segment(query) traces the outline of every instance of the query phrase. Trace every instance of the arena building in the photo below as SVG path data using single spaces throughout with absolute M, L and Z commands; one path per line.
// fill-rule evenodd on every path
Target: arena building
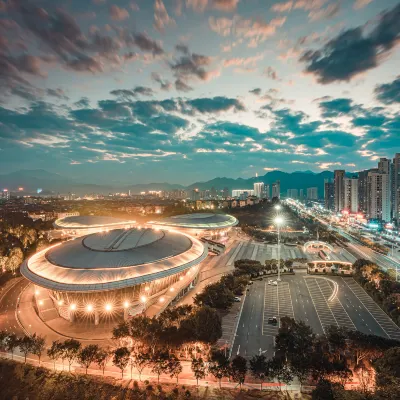
M 201 241 L 185 233 L 169 230 L 145 228 L 133 228 L 129 229 L 119 229 L 87 235 L 53 246 L 35 254 L 21 265 L 21 274 L 35 284 L 36 304 L 39 315 L 45 320 L 47 315 L 56 313 L 69 321 L 92 318 L 96 325 L 102 318 L 111 314 L 120 314 L 127 318 L 141 312 L 156 302 L 163 303 L 167 297 L 171 300 L 171 292 L 180 295 L 196 282 L 198 274 L 198 264 L 207 257 L 207 250 Z
M 190 214 L 180 215 L 166 218 L 156 221 L 149 222 L 150 225 L 156 228 L 161 228 L 174 229 L 195 236 L 208 237 L 206 238 L 216 239 L 222 236 L 225 236 L 230 229 L 238 224 L 238 220 L 234 217 L 226 214 L 206 213 L 194 213 Z
M 63 218 L 57 219 L 54 223 L 54 228 L 61 231 L 64 237 L 77 237 L 87 235 L 93 233 L 105 231 L 122 228 L 125 229 L 133 227 L 135 225 L 135 221 L 119 218 L 100 216 L 68 216 Z

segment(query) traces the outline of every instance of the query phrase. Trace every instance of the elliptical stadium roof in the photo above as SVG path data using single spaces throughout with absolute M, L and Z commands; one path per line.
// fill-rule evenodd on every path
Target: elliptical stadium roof
M 54 223 L 54 227 L 58 229 L 74 229 L 72 230 L 87 229 L 100 228 L 111 229 L 109 228 L 115 229 L 119 227 L 122 227 L 127 224 L 131 225 L 135 223 L 135 221 L 118 218 L 102 216 L 70 216 L 65 218 L 57 219 Z
M 230 215 L 226 214 L 206 213 L 195 213 L 189 214 L 175 216 L 162 219 L 158 221 L 149 222 L 154 226 L 167 227 L 173 227 L 179 229 L 189 229 L 212 230 L 222 229 L 234 226 L 238 224 L 238 220 L 234 217 Z
M 103 233 L 97 233 L 81 237 L 44 250 L 36 254 L 22 264 L 21 273 L 28 279 L 39 286 L 58 291 L 75 292 L 94 292 L 126 288 L 170 276 L 183 271 L 199 263 L 207 257 L 207 250 L 200 241 L 183 233 L 145 228 L 133 228 L 128 230 L 118 229 Z

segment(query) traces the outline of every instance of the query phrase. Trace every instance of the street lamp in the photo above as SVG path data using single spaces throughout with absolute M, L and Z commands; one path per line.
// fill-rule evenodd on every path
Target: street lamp
M 278 276 L 277 281 L 279 282 L 281 281 L 280 274 L 280 227 L 283 223 L 284 221 L 283 217 L 278 215 L 274 220 L 274 222 L 277 228 L 278 240 Z
M 278 204 L 274 206 L 275 209 L 279 211 L 280 209 L 281 211 L 281 205 Z

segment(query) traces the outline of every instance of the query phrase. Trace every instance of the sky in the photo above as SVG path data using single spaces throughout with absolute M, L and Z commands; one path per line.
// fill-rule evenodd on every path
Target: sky
M 87 183 L 128 183 L 171 182 L 185 184 L 217 177 L 250 177 L 276 169 L 288 172 L 303 170 L 316 171 L 342 169 L 353 171 L 374 167 L 380 157 L 393 157 L 400 149 L 400 2 L 391 0 L 34 0 L 0 0 L 0 174 L 23 169 L 44 169 Z

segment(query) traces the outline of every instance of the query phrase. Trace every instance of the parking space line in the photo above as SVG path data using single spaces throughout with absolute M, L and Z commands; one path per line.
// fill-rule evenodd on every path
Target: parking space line
M 268 324 L 268 318 L 275 316 L 279 317 L 278 316 L 279 307 L 278 306 L 278 287 L 269 285 L 265 281 L 264 298 L 264 303 L 262 319 L 262 335 L 269 336 L 275 336 L 278 332 L 278 327 Z

